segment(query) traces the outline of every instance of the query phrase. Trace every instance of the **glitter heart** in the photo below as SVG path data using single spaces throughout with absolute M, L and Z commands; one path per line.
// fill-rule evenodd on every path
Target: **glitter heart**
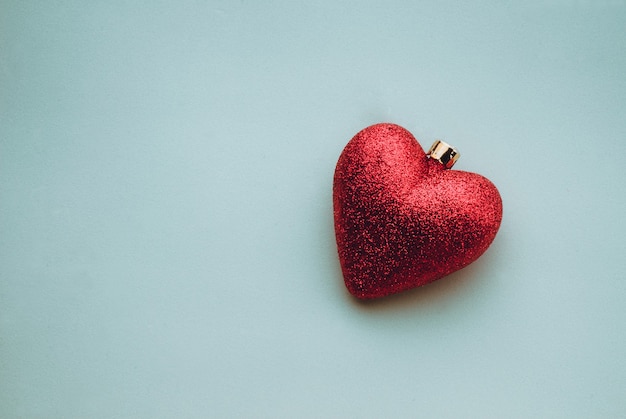
M 356 297 L 366 299 L 381 297 L 427 284 L 470 264 L 486 251 L 492 242 L 500 226 L 502 215 L 502 203 L 498 190 L 489 180 L 478 174 L 448 169 L 442 162 L 428 156 L 411 133 L 397 125 L 384 123 L 371 126 L 359 132 L 346 146 L 339 158 L 334 175 L 333 196 L 335 228 L 339 257 L 347 290 Z

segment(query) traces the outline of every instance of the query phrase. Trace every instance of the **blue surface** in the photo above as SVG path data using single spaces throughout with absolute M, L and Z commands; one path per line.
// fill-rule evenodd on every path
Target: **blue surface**
M 626 181 L 626 1 L 576 1 L 478 2 L 471 6 L 447 2 L 366 3 L 216 2 L 1 2 L 0 11 L 0 418 L 411 417 L 520 417 L 609 418 L 626 417 Z M 345 292 L 336 255 L 332 221 L 331 187 L 334 165 L 344 145 L 361 128 L 380 121 L 396 122 L 411 130 L 427 148 L 436 136 L 456 146 L 463 155 L 455 168 L 485 174 L 501 189 L 505 212 L 502 227 L 490 250 L 473 265 L 430 286 L 376 302 L 358 303 Z

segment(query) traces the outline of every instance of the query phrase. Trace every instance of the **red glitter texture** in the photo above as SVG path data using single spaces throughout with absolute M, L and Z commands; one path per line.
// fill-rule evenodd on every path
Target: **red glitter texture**
M 446 169 L 438 161 L 428 158 L 412 134 L 398 125 L 384 123 L 371 126 L 359 132 L 345 147 L 336 166 L 333 191 L 335 230 L 339 257 L 347 289 L 356 297 L 366 299 L 381 297 L 427 284 L 466 266 L 474 261 L 487 250 L 499 228 L 502 216 L 502 202 L 496 187 L 485 177 L 473 173 Z

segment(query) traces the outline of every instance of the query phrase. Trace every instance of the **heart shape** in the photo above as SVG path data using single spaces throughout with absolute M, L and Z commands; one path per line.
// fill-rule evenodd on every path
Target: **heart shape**
M 427 284 L 466 266 L 474 261 L 485 252 L 495 237 L 502 219 L 502 203 L 498 190 L 489 180 L 479 174 L 446 169 L 442 163 L 427 156 L 411 133 L 397 124 L 382 123 L 365 128 L 349 141 L 338 160 L 334 176 L 333 195 L 335 230 L 339 256 L 346 287 L 356 297 L 366 299 L 381 297 Z

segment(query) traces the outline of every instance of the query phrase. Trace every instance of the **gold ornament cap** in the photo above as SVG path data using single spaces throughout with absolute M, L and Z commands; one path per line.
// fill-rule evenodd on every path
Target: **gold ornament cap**
M 429 157 L 434 159 L 440 162 L 446 169 L 450 169 L 456 162 L 460 156 L 460 153 L 455 148 L 448 144 L 440 140 L 436 140 L 433 144 L 427 154 Z

